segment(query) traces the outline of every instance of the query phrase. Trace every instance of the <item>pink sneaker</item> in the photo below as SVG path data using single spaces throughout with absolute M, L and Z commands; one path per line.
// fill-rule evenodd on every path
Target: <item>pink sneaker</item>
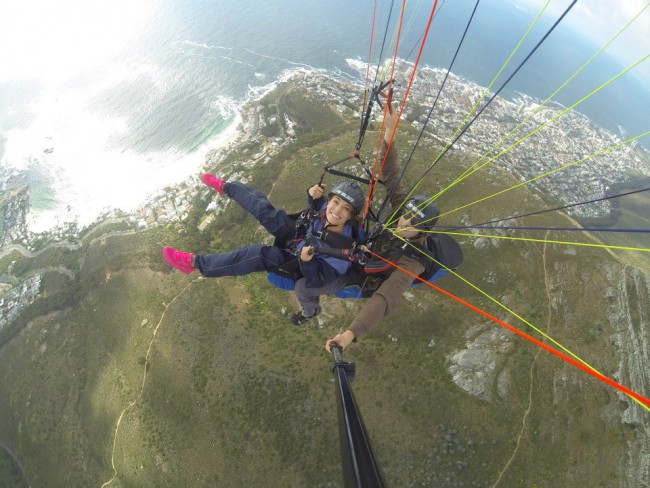
M 220 194 L 223 195 L 225 194 L 224 185 L 226 182 L 226 180 L 219 178 L 215 175 L 211 174 L 203 174 L 200 178 L 204 184 L 211 188 L 215 190 Z
M 171 247 L 164 247 L 162 251 L 163 257 L 168 264 L 186 274 L 192 273 L 196 268 L 192 266 L 193 254 L 191 253 L 181 251 Z

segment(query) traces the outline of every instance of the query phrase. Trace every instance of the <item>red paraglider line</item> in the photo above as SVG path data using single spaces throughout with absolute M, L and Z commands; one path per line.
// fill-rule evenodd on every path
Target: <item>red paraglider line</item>
M 368 56 L 368 60 L 366 72 L 366 85 L 370 84 L 369 83 L 369 79 L 370 67 L 372 56 L 372 51 L 374 39 L 375 24 L 376 18 L 377 4 L 377 0 L 375 0 L 373 14 L 371 32 L 369 50 Z M 364 109 L 365 107 L 365 99 L 364 101 Z
M 373 198 L 376 187 L 379 182 L 379 177 L 375 178 L 378 160 L 379 151 L 381 146 L 381 134 L 383 134 L 385 126 L 385 114 L 382 120 L 382 124 L 375 157 L 371 174 L 373 175 L 369 188 L 365 207 L 363 213 L 364 217 L 367 215 Z M 406 0 L 403 0 L 399 23 L 398 26 L 397 35 L 391 69 L 391 75 L 389 79 L 389 90 L 392 88 L 394 72 L 400 43 L 403 21 L 406 5 Z
M 396 126 L 389 143 L 377 175 L 374 179 L 369 190 L 363 215 L 367 215 L 378 183 L 381 177 L 388 155 L 389 150 L 393 143 L 401 117 L 405 107 L 419 64 L 436 11 L 438 0 L 435 0 L 430 15 L 420 47 L 407 88 L 404 95 L 400 109 Z M 384 131 L 386 113 L 383 118 L 380 132 L 380 136 L 376 151 L 375 159 L 375 163 L 373 167 L 372 174 L 374 175 L 379 156 L 381 145 L 381 135 Z M 393 71 L 396 62 L 397 52 L 398 47 L 396 46 L 393 62 Z M 390 86 L 392 86 L 393 72 L 391 72 Z M 400 32 L 401 30 L 401 22 L 400 24 Z
M 650 399 L 639 394 L 627 387 L 607 377 L 593 369 L 525 333 L 464 300 L 414 274 L 403 268 L 394 262 L 388 260 L 379 255 L 368 250 L 367 252 L 373 256 L 376 257 L 415 278 L 452 299 L 511 331 L 562 359 L 567 362 L 633 398 L 647 407 L 650 407 Z

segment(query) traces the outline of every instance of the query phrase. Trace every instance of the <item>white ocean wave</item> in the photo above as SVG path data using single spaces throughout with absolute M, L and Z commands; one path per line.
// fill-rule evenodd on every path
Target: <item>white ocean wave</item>
M 216 56 L 219 58 L 224 59 L 228 61 L 243 65 L 248 66 L 252 68 L 256 68 L 252 64 L 233 58 L 229 56 Z
M 256 68 L 255 66 L 249 63 L 240 60 L 228 55 L 210 54 L 200 51 L 199 52 L 186 50 L 175 47 L 175 51 L 178 53 L 193 57 L 197 57 L 205 59 L 222 59 L 233 63 L 242 65 L 247 66 L 252 68 Z M 224 48 L 213 46 L 211 47 L 216 48 L 232 51 L 232 48 Z M 204 45 L 206 48 L 210 48 L 211 46 Z
M 238 113 L 241 106 L 241 102 L 238 102 L 232 98 L 224 96 L 217 96 L 213 102 L 212 101 L 212 106 L 217 109 L 220 115 L 223 119 L 227 119 Z
M 357 58 L 346 58 L 346 62 L 348 66 L 357 71 L 365 76 L 365 74 L 367 67 L 367 63 Z
M 166 84 L 165 78 L 156 67 L 144 65 L 134 70 L 113 70 L 104 79 L 84 90 L 53 91 L 28 107 L 33 116 L 33 121 L 29 126 L 4 132 L 5 148 L 0 162 L 3 178 L 2 187 L 22 182 L 29 183 L 32 203 L 27 224 L 31 232 L 42 232 L 67 222 L 76 222 L 81 226 L 89 224 L 109 209 L 132 210 L 146 202 L 148 198 L 166 186 L 184 181 L 196 173 L 204 163 L 204 155 L 208 150 L 228 143 L 241 120 L 239 113 L 240 102 L 221 95 L 212 101 L 213 107 L 228 124 L 221 132 L 190 153 L 173 148 L 163 151 L 149 151 L 144 153 L 125 147 L 123 142 L 132 130 L 128 117 L 112 115 L 94 101 L 103 91 L 143 76 L 149 78 L 154 89 L 152 95 L 157 98 L 156 87 L 164 91 Z
M 310 65 L 304 63 L 296 62 L 283 58 L 278 57 L 260 53 L 244 47 L 244 50 L 252 54 L 265 58 L 284 62 L 295 66 L 299 66 L 311 69 L 318 69 Z
M 216 50 L 214 49 L 223 50 L 231 50 L 231 47 L 220 46 L 214 45 L 209 45 L 205 43 L 199 43 L 194 41 L 188 40 L 181 41 L 175 41 L 171 44 L 174 45 L 181 44 L 190 46 L 197 47 L 209 50 Z
M 349 73 L 338 68 L 334 68 L 331 72 L 331 76 L 336 79 L 354 83 L 363 83 L 363 79 L 359 76 L 354 76 Z
M 259 100 L 272 91 L 280 84 L 287 81 L 297 74 L 320 73 L 327 73 L 327 70 L 323 70 L 314 68 L 298 67 L 300 68 L 290 68 L 283 70 L 277 78 L 277 79 L 267 84 L 259 86 L 248 85 L 248 89 L 246 97 L 247 100 Z

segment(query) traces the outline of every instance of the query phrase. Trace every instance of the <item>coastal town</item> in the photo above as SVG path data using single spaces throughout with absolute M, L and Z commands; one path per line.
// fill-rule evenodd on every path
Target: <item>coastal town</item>
M 28 367 L 15 369 L 19 371 L 31 370 L 32 364 L 42 368 L 35 374 L 49 382 L 55 372 L 73 370 L 68 365 L 72 358 L 80 358 L 74 364 L 98 362 L 97 354 L 87 352 L 99 350 L 113 364 L 118 360 L 132 368 L 135 386 L 141 385 L 140 393 L 122 386 L 127 383 L 121 373 L 105 383 L 103 369 L 98 376 L 106 388 L 95 398 L 122 398 L 126 409 L 120 414 L 121 406 L 112 412 L 117 422 L 112 440 L 113 449 L 123 414 L 133 405 L 133 396 L 144 398 L 146 373 L 150 369 L 175 388 L 178 383 L 166 380 L 176 374 L 177 364 L 192 363 L 182 374 L 189 387 L 182 389 L 178 398 L 188 399 L 188 393 L 195 396 L 182 405 L 196 405 L 191 414 L 212 408 L 217 416 L 232 402 L 228 399 L 221 403 L 203 403 L 203 391 L 216 391 L 220 382 L 211 380 L 206 390 L 199 391 L 191 385 L 197 385 L 194 375 L 202 355 L 194 344 L 204 343 L 206 350 L 220 344 L 218 350 L 209 352 L 213 358 L 208 366 L 201 366 L 200 371 L 218 369 L 230 361 L 225 356 L 233 346 L 240 347 L 250 342 L 245 334 L 255 328 L 247 325 L 257 314 L 258 307 L 268 307 L 264 328 L 273 332 L 268 336 L 280 337 L 284 331 L 277 326 L 270 314 L 277 315 L 278 324 L 287 320 L 284 300 L 267 300 L 267 290 L 258 286 L 265 278 L 239 282 L 229 290 L 228 300 L 238 300 L 242 306 L 240 330 L 240 316 L 224 325 L 221 316 L 226 307 L 220 308 L 213 304 L 214 299 L 201 300 L 196 283 L 213 296 L 220 296 L 226 288 L 219 283 L 207 283 L 199 277 L 173 293 L 168 292 L 184 277 L 174 272 L 166 272 L 159 251 L 163 236 L 189 236 L 207 244 L 209 239 L 223 234 L 215 226 L 209 227 L 217 216 L 232 204 L 228 198 L 213 198 L 214 192 L 204 186 L 196 174 L 187 174 L 185 182 L 165 188 L 134 210 L 125 211 L 118 209 L 109 210 L 88 227 L 80 228 L 74 221 L 41 234 L 34 234 L 29 231 L 29 195 L 27 187 L 20 187 L 0 197 L 0 210 L 4 218 L 0 223 L 0 346 L 25 350 L 24 358 Z M 401 395 L 400 409 L 404 409 L 424 389 L 435 390 L 436 397 L 445 395 L 444 403 L 455 397 L 446 409 L 452 417 L 459 411 L 464 418 L 477 418 L 472 412 L 500 411 L 507 404 L 514 405 L 513 409 L 526 410 L 519 402 L 528 397 L 531 406 L 541 397 L 535 408 L 542 412 L 553 410 L 554 415 L 543 421 L 549 432 L 557 432 L 565 418 L 572 418 L 576 408 L 573 399 L 581 399 L 580 405 L 588 405 L 589 419 L 583 419 L 585 425 L 593 418 L 608 418 L 607 422 L 597 423 L 596 430 L 608 429 L 601 443 L 595 442 L 588 447 L 595 452 L 612 438 L 608 432 L 622 432 L 623 452 L 635 452 L 647 444 L 648 436 L 640 408 L 636 408 L 622 392 L 610 397 L 561 366 L 546 371 L 543 381 L 530 381 L 539 364 L 533 356 L 513 333 L 482 320 L 459 314 L 452 310 L 455 304 L 447 305 L 433 297 L 431 302 L 422 297 L 434 294 L 424 288 L 425 294 L 407 292 L 403 294 L 407 303 L 404 311 L 422 319 L 419 330 L 426 332 L 410 335 L 401 325 L 408 321 L 408 317 L 396 312 L 391 324 L 369 341 L 372 347 L 391 348 L 387 354 L 409 359 L 404 351 L 413 354 L 415 369 L 394 366 L 399 375 L 407 375 L 415 393 L 413 397 Z M 462 138 L 454 142 L 454 135 L 462 125 L 466 115 L 485 93 L 479 86 L 451 77 L 447 82 L 448 93 L 438 101 L 436 115 L 427 124 L 421 144 L 429 150 L 426 154 L 436 154 L 431 149 L 443 148 L 452 141 L 456 167 L 466 159 L 479 171 L 491 163 L 511 173 L 523 184 L 528 184 L 540 195 L 551 195 L 553 200 L 566 204 L 603 197 L 611 186 L 649 175 L 648 151 L 633 142 L 623 144 L 625 135 L 616 135 L 597 127 L 580 114 L 572 112 L 560 115 L 566 109 L 555 104 L 549 106 L 523 95 L 513 100 L 497 98 Z M 502 252 L 490 253 L 486 250 L 497 248 L 499 240 L 476 236 L 462 244 L 468 264 L 459 272 L 466 278 L 497 292 L 492 294 L 506 306 L 522 312 L 524 317 L 540 325 L 546 312 L 564 329 L 558 334 L 578 343 L 584 356 L 593 357 L 605 349 L 613 358 L 607 367 L 610 376 L 638 391 L 647 391 L 644 372 L 648 370 L 639 338 L 647 337 L 647 317 L 634 315 L 647 308 L 648 286 L 646 274 L 632 266 L 626 266 L 609 256 L 596 266 L 573 247 L 552 252 L 556 255 L 563 253 L 564 260 L 552 261 L 546 258 L 547 247 L 528 245 L 512 246 L 514 259 L 504 259 Z M 276 110 L 285 92 L 281 92 L 270 105 L 264 98 L 251 99 L 241 108 L 237 121 L 237 129 L 228 143 L 207 152 L 201 171 L 215 171 L 229 179 L 245 181 L 254 175 L 266 182 L 265 175 L 281 173 L 276 168 L 290 167 L 294 160 L 301 161 L 305 154 L 316 162 L 323 153 L 311 150 L 312 146 L 305 145 L 300 125 L 287 114 L 296 112 Z M 493 435 L 495 425 L 505 425 L 501 416 L 474 431 L 462 426 L 467 422 L 440 422 L 436 417 L 437 429 L 433 436 L 427 462 L 422 470 L 446 469 L 454 480 L 474 469 L 487 473 L 493 468 L 485 452 L 492 453 L 515 438 L 515 434 Z M 334 124 L 341 123 L 335 112 L 350 120 L 358 120 L 363 93 L 359 85 L 347 79 L 333 79 L 329 74 L 310 71 L 297 71 L 281 82 L 280 90 L 295 91 L 296 99 L 308 92 L 309 101 L 329 106 Z M 415 140 L 414 134 L 425 125 L 429 109 L 435 97 L 434 92 L 444 73 L 426 69 L 417 78 L 402 120 L 407 137 L 401 140 Z M 21 401 L 15 401 L 17 414 L 10 418 L 20 425 L 39 425 L 33 420 L 37 412 L 51 412 L 53 402 L 47 389 L 23 380 L 25 394 L 9 393 Z M 317 330 L 309 332 L 311 342 L 317 333 L 322 335 L 340 326 L 342 318 L 357 306 L 354 300 L 336 301 L 340 312 L 331 315 L 328 309 L 318 320 Z M 167 324 L 157 336 L 158 327 L 168 316 L 172 322 L 182 307 L 204 301 L 208 312 L 192 319 L 192 326 Z M 642 452 L 620 468 L 625 475 L 643 481 L 648 459 Z M 58 374 L 56 378 L 79 379 L 78 405 L 87 401 L 83 391 L 91 391 L 96 383 L 86 380 L 86 370 L 80 369 L 72 374 Z M 581 217 L 600 217 L 612 211 L 606 202 L 596 209 L 591 206 L 579 208 Z M 73 297 L 62 309 L 50 308 L 50 300 L 56 288 Z M 144 474 L 154 458 L 148 454 L 150 447 L 137 445 L 134 451 L 142 449 L 143 455 L 140 471 Z M 500 174 L 488 186 L 499 192 L 505 181 L 512 181 Z M 143 281 L 156 282 L 155 290 L 166 290 L 139 294 Z M 77 295 L 70 292 L 86 282 L 90 275 L 94 281 L 83 294 Z M 158 441 L 163 449 L 176 442 L 172 434 L 165 434 L 165 438 Z M 310 139 L 319 141 L 318 151 L 328 145 L 337 150 L 340 145 L 319 142 L 324 131 Z M 173 392 L 165 390 L 158 398 L 169 398 L 173 407 L 176 402 Z M 61 390 L 64 395 L 78 387 L 62 388 L 57 381 L 50 390 Z M 470 226 L 472 214 L 463 212 L 460 223 Z M 262 335 L 260 326 L 260 340 L 255 340 L 256 347 L 269 347 Z M 381 112 L 376 110 L 372 131 L 377 131 Z M 586 450 L 580 443 L 575 447 L 566 448 L 567 452 L 582 452 Z M 567 384 L 582 385 L 580 391 L 570 394 Z M 435 358 L 435 370 L 428 365 L 426 371 L 422 366 L 424 359 L 434 364 L 430 358 Z M 520 381 L 531 382 L 530 392 L 520 389 Z M 16 449 L 26 467 L 32 459 Z M 168 425 L 184 425 L 186 417 L 179 417 Z M 518 231 L 497 229 L 499 235 L 513 235 Z M 171 351 L 174 363 L 165 364 L 166 351 Z M 543 209 L 545 202 L 533 194 L 532 200 Z M 441 378 L 434 384 L 428 381 L 432 371 Z M 407 80 L 400 81 L 396 97 L 400 96 Z M 575 325 L 594 322 L 594 327 L 584 329 Z M 246 357 L 242 348 L 229 357 Z M 149 388 L 153 383 L 150 375 L 146 388 L 158 392 L 160 387 Z M 577 310 L 568 310 L 577 299 L 581 303 Z M 63 416 L 73 416 L 79 413 L 65 409 Z M 529 137 L 527 136 L 549 121 L 554 121 Z M 336 142 L 347 136 L 346 130 L 341 130 Z M 257 401 L 251 401 L 252 411 L 257 415 Z M 511 131 L 513 136 L 504 143 L 500 140 Z M 426 380 L 404 371 L 418 371 Z M 469 413 L 463 409 L 469 404 L 477 410 Z M 96 442 L 104 446 L 110 444 L 103 437 Z M 248 294 L 252 289 L 263 291 L 263 295 Z M 269 377 L 268 370 L 262 370 L 259 378 Z M 131 293 L 138 298 L 132 302 L 125 296 Z M 583 302 L 586 288 L 591 301 Z M 449 385 L 451 393 L 437 390 Z M 251 380 L 250 385 L 261 385 L 263 381 Z M 532 383 L 539 384 L 533 398 Z M 119 332 L 119 339 L 113 339 L 113 329 Z M 131 416 L 139 423 L 145 424 L 141 417 Z M 473 266 L 474 276 L 464 273 Z M 95 349 L 85 347 L 95 341 Z M 9 370 L 7 377 L 15 377 L 14 372 Z M 538 280 L 543 285 L 536 287 L 533 282 Z M 53 364 L 64 368 L 54 371 Z M 66 434 L 78 446 L 78 440 Z M 575 337 L 571 335 L 576 328 L 579 332 Z M 453 486 L 466 486 L 470 484 L 457 483 Z M 479 234 L 479 229 L 471 229 L 472 233 Z M 602 344 L 591 343 L 601 338 Z M 252 392 L 256 388 L 241 387 Z M 156 352 L 150 360 L 149 351 Z M 474 199 L 484 195 L 469 195 Z M 110 320 L 103 320 L 102 316 L 109 316 Z M 476 176 L 485 176 L 485 170 Z M 164 339 L 172 346 L 165 346 Z M 240 368 L 236 361 L 233 368 Z M 620 144 L 620 148 L 608 150 Z M 531 432 L 537 428 L 531 424 Z M 15 463 L 21 465 L 16 456 Z M 618 366 L 613 362 L 620 359 Z
M 475 112 L 493 95 L 485 88 L 450 74 L 432 116 L 426 125 L 424 135 L 444 147 L 451 144 L 454 150 L 465 152 L 476 159 L 472 171 L 493 164 L 510 172 L 521 181 L 563 205 L 603 198 L 611 186 L 650 176 L 650 158 L 647 151 L 635 141 L 628 141 L 591 123 L 584 115 L 554 103 L 543 103 L 522 94 L 512 101 L 497 96 L 490 105 L 461 136 L 457 137 Z M 295 141 L 295 122 L 289 119 L 277 120 L 260 109 L 260 97 L 250 100 L 242 106 L 237 131 L 227 144 L 211 150 L 206 156 L 205 168 L 214 168 L 236 147 L 247 144 L 257 148 L 249 154 L 245 166 L 251 173 L 257 164 L 263 164 Z M 0 259 L 17 250 L 25 255 L 61 241 L 80 242 L 88 229 L 80 231 L 74 223 L 50 231 L 44 235 L 31 234 L 27 225 L 29 202 L 26 189 L 22 188 L 4 196 L 0 202 L 4 220 L 0 233 Z M 194 182 L 166 188 L 139 208 L 126 214 L 118 212 L 130 232 L 185 219 L 190 211 L 192 197 L 201 187 L 197 177 Z M 302 87 L 326 103 L 332 104 L 342 116 L 358 118 L 364 88 L 349 79 L 314 70 L 296 70 L 280 82 Z M 426 124 L 428 113 L 445 74 L 444 70 L 424 67 L 417 71 L 402 118 L 420 129 Z M 0 290 L 4 295 L 0 304 L 0 328 L 36 297 L 39 279 L 36 275 L 28 284 L 18 284 L 7 274 L 0 276 Z M 567 211 L 576 218 L 601 218 L 611 211 L 611 203 L 606 199 L 595 205 L 577 206 Z M 412 72 L 409 67 L 395 81 L 397 98 L 407 85 Z M 211 203 L 200 226 L 206 226 L 216 211 L 224 208 L 228 203 Z M 281 135 L 266 136 L 264 128 L 271 125 L 278 126 Z M 114 211 L 99 218 L 98 222 L 117 217 Z M 245 180 L 247 174 L 227 175 Z
M 436 104 L 435 113 L 427 120 L 427 116 L 446 73 L 443 69 L 423 67 L 417 70 L 402 117 L 420 130 L 426 124 L 424 134 L 445 147 L 449 145 L 474 157 L 472 172 L 492 164 L 513 173 L 522 183 L 528 183 L 541 193 L 550 195 L 557 201 L 566 204 L 602 198 L 612 185 L 650 177 L 650 154 L 632 136 L 627 139 L 597 126 L 578 111 L 568 109 L 554 102 L 543 103 L 523 94 L 512 100 L 497 96 L 461 136 L 457 136 L 493 94 L 485 88 L 450 73 Z M 207 152 L 205 167 L 214 167 L 235 147 L 248 143 L 255 143 L 260 149 L 250 154 L 249 168 L 267 161 L 295 139 L 294 120 L 278 120 L 261 112 L 258 98 L 249 101 L 241 107 L 241 120 L 234 136 L 223 146 Z M 323 72 L 310 70 L 297 70 L 280 82 L 302 87 L 334 106 L 343 116 L 358 118 L 363 94 L 363 87 L 352 81 Z M 200 186 L 181 184 L 176 188 L 167 188 L 131 214 L 127 219 L 141 228 L 184 218 L 189 209 L 189 195 Z M 12 244 L 19 244 L 31 250 L 34 237 L 25 226 L 29 203 L 23 190 L 3 199 L 4 231 L 0 241 L 2 248 Z M 609 200 L 594 205 L 574 207 L 568 211 L 577 218 L 605 216 L 611 209 Z M 413 71 L 409 67 L 395 79 L 397 98 L 405 88 Z M 273 124 L 280 126 L 282 136 L 265 136 L 262 129 Z M 77 228 L 69 226 L 65 229 L 54 229 L 55 238 L 63 238 Z M 364 73 L 366 64 L 351 63 L 352 67 Z
M 453 145 L 454 149 L 465 152 L 476 158 L 474 170 L 493 164 L 512 173 L 523 183 L 528 183 L 539 192 L 565 205 L 602 198 L 612 185 L 650 177 L 650 154 L 635 140 L 628 140 L 595 125 L 584 115 L 554 103 L 545 104 L 521 94 L 515 101 L 496 97 L 489 107 Z M 485 88 L 450 74 L 443 92 L 437 103 L 436 116 L 431 117 L 424 133 L 446 148 L 466 122 L 466 116 L 492 96 Z M 260 129 L 265 126 L 279 123 L 271 117 L 267 121 L 254 100 L 243 106 L 237 141 L 227 146 L 210 151 L 206 157 L 206 167 L 213 167 L 223 159 L 235 144 L 251 142 L 259 145 L 260 150 L 250 155 L 249 168 L 267 161 L 295 139 L 292 120 L 279 121 L 284 136 L 266 137 Z M 358 118 L 362 94 L 362 87 L 344 79 L 334 79 L 328 74 L 310 71 L 297 71 L 285 82 L 300 86 L 319 96 L 324 103 L 333 103 L 342 116 Z M 446 72 L 440 69 L 424 68 L 418 71 L 402 117 L 420 129 L 424 126 L 428 112 Z M 189 207 L 189 198 L 181 191 L 161 195 L 137 213 L 138 225 L 143 226 L 183 218 Z M 611 211 L 611 202 L 607 200 L 584 206 L 578 206 L 567 210 L 574 218 L 602 218 Z M 407 70 L 396 83 L 404 88 L 411 73 Z

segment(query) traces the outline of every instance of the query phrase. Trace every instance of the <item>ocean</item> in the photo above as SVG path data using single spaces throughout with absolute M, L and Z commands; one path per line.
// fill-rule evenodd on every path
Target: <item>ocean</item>
M 65 0 L 54 5 L 38 0 L 42 7 L 3 12 L 5 37 L 11 36 L 13 49 L 0 58 L 0 191 L 17 185 L 28 184 L 31 202 L 29 228 L 36 233 L 73 220 L 83 227 L 111 208 L 131 210 L 168 185 L 196 178 L 208 150 L 219 146 L 230 138 L 238 122 L 238 109 L 247 100 L 269 91 L 285 73 L 296 68 L 325 70 L 339 77 L 362 81 L 348 60 L 367 60 L 374 0 L 343 1 L 287 0 L 279 2 L 220 0 L 115 0 L 110 7 L 96 2 Z M 476 83 L 487 85 L 531 23 L 534 15 L 505 2 L 485 0 L 479 5 L 474 22 L 454 68 L 454 73 Z M 598 49 L 571 29 L 560 26 L 502 93 L 514 97 L 519 91 L 543 100 Z M 648 130 L 647 109 L 650 105 L 649 85 L 631 72 L 582 105 L 579 110 L 605 129 L 634 135 Z M 421 63 L 447 68 L 475 1 L 441 2 Z M 606 52 L 560 94 L 557 101 L 568 106 L 623 69 L 622 63 Z M 430 11 L 429 2 L 419 2 L 405 13 L 399 56 L 413 60 Z M 378 6 L 373 62 L 377 61 L 390 3 L 385 1 Z M 525 54 L 543 34 L 556 17 L 545 16 L 520 51 Z M 499 80 L 504 80 L 524 57 L 518 53 Z M 395 2 L 391 23 L 396 23 L 402 2 Z

